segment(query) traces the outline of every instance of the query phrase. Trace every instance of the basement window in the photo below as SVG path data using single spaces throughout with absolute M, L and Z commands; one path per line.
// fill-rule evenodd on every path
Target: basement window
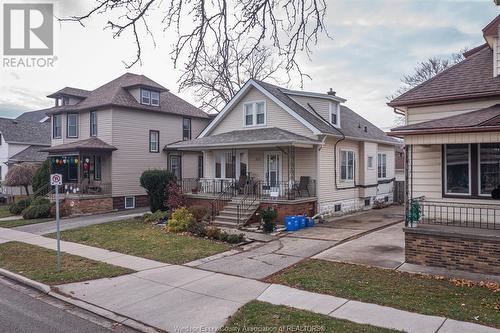
M 131 209 L 135 208 L 135 197 L 133 196 L 128 196 L 130 197 L 125 197 L 125 209 Z
M 341 204 L 336 204 L 334 207 L 334 211 L 336 212 L 340 212 L 341 210 Z
M 365 207 L 369 207 L 371 203 L 371 199 L 369 198 L 368 198 L 364 200 L 364 205 Z

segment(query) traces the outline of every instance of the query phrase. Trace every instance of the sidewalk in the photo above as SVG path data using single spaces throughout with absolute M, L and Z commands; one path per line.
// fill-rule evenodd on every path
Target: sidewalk
M 232 276 L 184 266 L 168 264 L 93 247 L 62 241 L 61 248 L 65 252 L 135 270 L 136 273 L 109 279 L 102 279 L 63 285 L 55 287 L 62 293 L 94 305 L 158 328 L 173 332 L 187 330 L 195 332 L 222 327 L 226 320 L 242 306 L 251 300 L 256 299 L 278 305 L 285 305 L 349 320 L 354 322 L 418 333 L 500 333 L 497 329 L 444 318 L 413 313 L 392 308 L 303 291 L 279 285 L 272 285 L 251 279 Z M 53 249 L 57 246 L 55 240 L 15 230 L 0 228 L 0 243 L 14 240 Z

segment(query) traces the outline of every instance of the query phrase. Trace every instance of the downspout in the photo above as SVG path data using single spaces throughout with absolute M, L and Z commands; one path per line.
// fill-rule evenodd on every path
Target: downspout
M 335 183 L 334 181 L 335 188 L 336 190 L 340 190 L 339 189 L 337 181 L 337 147 L 340 142 L 344 141 L 346 137 L 344 133 L 338 128 L 334 126 L 320 115 L 309 102 L 307 104 L 312 111 L 321 119 L 327 124 L 337 131 L 341 136 L 341 138 L 336 141 L 334 145 L 334 159 L 335 163 L 334 170 L 334 175 Z M 326 142 L 326 137 L 325 135 L 324 142 Z M 354 173 L 354 179 L 355 177 L 355 171 Z M 347 188 L 341 188 L 344 189 L 349 189 Z

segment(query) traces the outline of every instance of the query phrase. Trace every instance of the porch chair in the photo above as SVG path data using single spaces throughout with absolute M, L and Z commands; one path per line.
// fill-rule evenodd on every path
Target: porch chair
M 299 198 L 300 197 L 302 196 L 302 192 L 306 191 L 309 197 L 311 196 L 309 191 L 310 177 L 308 176 L 301 176 L 298 184 L 294 184 L 294 186 L 293 191 L 298 194 Z

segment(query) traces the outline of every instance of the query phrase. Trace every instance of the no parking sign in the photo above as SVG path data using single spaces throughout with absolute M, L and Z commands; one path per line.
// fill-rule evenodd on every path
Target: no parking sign
M 51 174 L 50 179 L 51 185 L 54 186 L 61 186 L 62 184 L 62 175 L 60 174 Z
M 62 184 L 62 175 L 60 174 L 51 174 L 50 177 L 50 182 L 52 186 L 55 186 L 56 198 L 55 196 L 56 206 L 56 219 L 57 241 L 57 271 L 59 272 L 61 269 L 61 262 L 60 239 L 60 219 L 59 196 L 59 188 Z

